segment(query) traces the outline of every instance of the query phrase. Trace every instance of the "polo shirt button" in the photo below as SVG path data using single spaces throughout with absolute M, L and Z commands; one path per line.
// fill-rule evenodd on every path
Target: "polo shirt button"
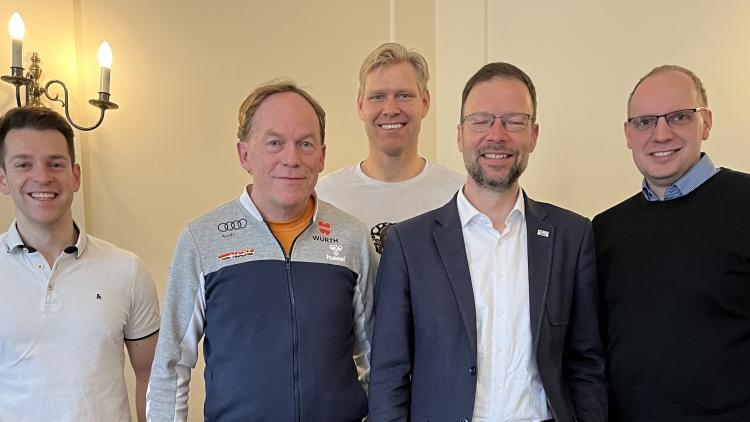
M 471 366 L 468 371 L 470 375 L 475 376 L 477 372 L 477 370 L 476 366 Z
M 38 266 L 37 264 L 37 269 L 39 270 L 43 270 L 44 268 L 44 266 L 40 264 Z

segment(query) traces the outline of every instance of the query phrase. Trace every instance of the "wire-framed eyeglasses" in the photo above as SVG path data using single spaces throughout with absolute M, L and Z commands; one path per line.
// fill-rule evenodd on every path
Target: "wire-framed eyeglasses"
M 468 127 L 472 132 L 479 133 L 483 133 L 488 132 L 493 125 L 496 119 L 499 119 L 504 129 L 508 132 L 518 132 L 528 128 L 531 120 L 531 115 L 524 113 L 509 113 L 498 116 L 488 113 L 473 113 L 463 117 L 460 123 L 466 123 Z
M 652 129 L 658 125 L 658 119 L 663 117 L 668 125 L 672 127 L 685 125 L 691 123 L 695 118 L 695 114 L 699 111 L 707 110 L 707 107 L 697 107 L 695 108 L 683 109 L 660 115 L 635 116 L 627 119 L 627 123 L 636 130 L 641 131 L 647 131 Z

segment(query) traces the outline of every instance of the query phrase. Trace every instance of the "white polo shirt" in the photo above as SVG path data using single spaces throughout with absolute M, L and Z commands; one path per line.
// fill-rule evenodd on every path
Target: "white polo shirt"
M 0 291 L 3 295 L 3 303 L 0 307 L 0 421 L 131 421 L 124 377 L 124 341 L 141 339 L 155 333 L 159 327 L 158 299 L 152 277 L 137 256 L 81 231 L 75 247 L 70 247 L 58 257 L 51 269 L 42 254 L 24 246 L 14 220 L 7 233 L 0 235 Z

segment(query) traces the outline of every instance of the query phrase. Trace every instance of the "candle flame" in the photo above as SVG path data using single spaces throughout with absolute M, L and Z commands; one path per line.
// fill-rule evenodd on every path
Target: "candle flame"
M 101 45 L 99 49 L 97 54 L 99 65 L 103 67 L 111 68 L 112 64 L 113 54 L 112 56 L 112 51 L 108 43 L 105 40 Z
M 23 40 L 25 33 L 25 26 L 21 17 L 18 12 L 14 12 L 11 17 L 8 23 L 8 30 L 11 38 L 18 40 Z

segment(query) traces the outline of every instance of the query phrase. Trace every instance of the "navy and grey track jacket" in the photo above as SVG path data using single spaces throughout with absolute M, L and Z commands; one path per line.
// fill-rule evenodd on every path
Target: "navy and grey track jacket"
M 210 212 L 188 225 L 180 237 L 170 270 L 159 339 L 149 384 L 147 409 L 149 421 L 184 421 L 187 417 L 187 399 L 191 369 L 196 365 L 199 339 L 204 336 L 205 379 L 206 393 L 204 412 L 206 421 L 359 421 L 367 412 L 366 386 L 368 381 L 373 281 L 376 263 L 365 226 L 353 217 L 319 200 L 312 222 L 294 242 L 289 257 L 285 254 L 245 191 L 241 197 Z

